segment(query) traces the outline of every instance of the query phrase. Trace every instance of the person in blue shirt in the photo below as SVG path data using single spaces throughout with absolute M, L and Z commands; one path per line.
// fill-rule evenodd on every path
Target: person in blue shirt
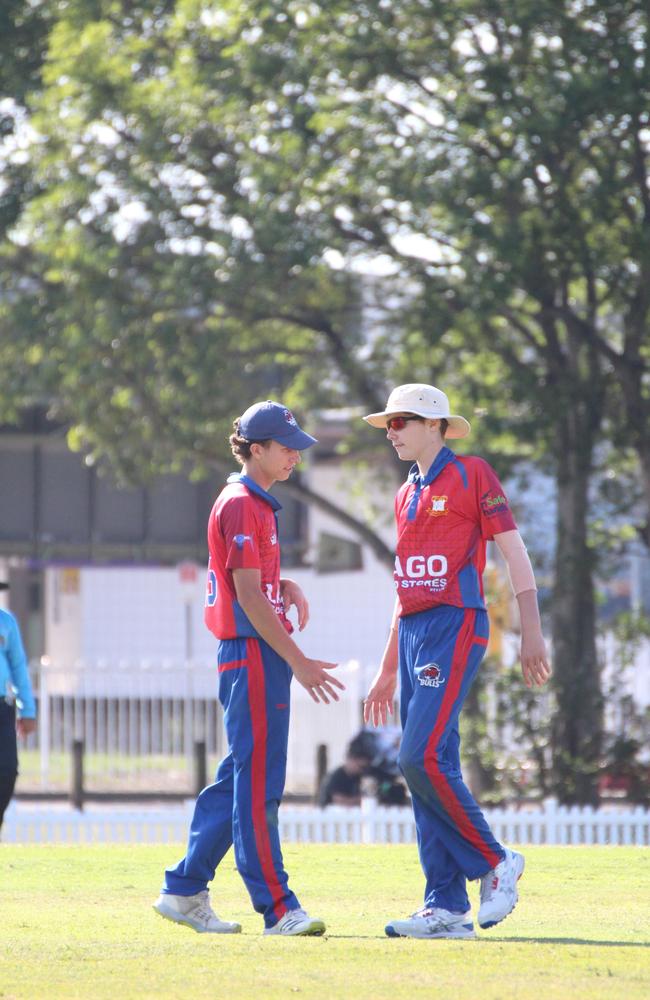
M 0 829 L 2 825 L 5 811 L 13 795 L 18 769 L 17 735 L 25 737 L 36 729 L 36 708 L 29 677 L 26 657 L 17 620 L 10 612 L 0 609 Z M 7 584 L 0 582 L 0 590 L 7 590 Z

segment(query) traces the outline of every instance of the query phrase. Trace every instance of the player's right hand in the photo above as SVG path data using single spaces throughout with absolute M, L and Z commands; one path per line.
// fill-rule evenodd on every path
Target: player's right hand
M 393 671 L 385 671 L 380 669 L 372 683 L 368 695 L 363 704 L 364 714 L 364 721 L 366 725 L 371 724 L 376 727 L 380 725 L 385 725 L 388 720 L 388 716 L 393 714 L 393 705 L 397 681 L 397 674 Z
M 339 697 L 335 689 L 345 690 L 345 685 L 327 671 L 336 669 L 337 664 L 305 657 L 299 662 L 291 665 L 294 675 L 300 684 L 305 688 L 316 703 L 320 701 L 329 704 L 331 699 L 338 701 Z

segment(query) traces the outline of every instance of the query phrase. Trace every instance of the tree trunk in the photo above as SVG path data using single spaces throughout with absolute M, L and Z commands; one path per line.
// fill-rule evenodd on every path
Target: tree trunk
M 646 518 L 643 524 L 639 526 L 638 532 L 645 545 L 650 549 L 650 443 L 646 436 L 646 441 L 640 441 L 637 447 L 637 452 L 640 462 L 642 481 L 644 493 L 646 514 Z
M 554 678 L 558 707 L 552 734 L 554 792 L 562 803 L 596 804 L 597 800 L 597 771 L 601 747 L 602 725 L 602 702 L 595 636 L 596 622 L 593 577 L 595 558 L 587 539 L 588 495 L 592 453 L 600 419 L 593 406 L 584 406 L 577 400 L 566 411 L 559 428 L 557 480 L 557 521 L 555 579 L 552 612 Z
M 637 527 L 638 532 L 645 545 L 650 549 L 650 438 L 649 434 L 650 420 L 650 402 L 644 394 L 644 379 L 640 368 L 632 373 L 626 372 L 622 382 L 624 392 L 627 435 L 629 442 L 636 452 L 639 460 L 642 486 L 645 504 L 645 521 Z M 650 371 L 645 372 L 646 379 Z

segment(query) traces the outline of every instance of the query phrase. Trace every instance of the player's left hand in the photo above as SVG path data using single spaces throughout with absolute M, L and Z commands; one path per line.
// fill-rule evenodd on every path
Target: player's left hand
M 292 605 L 296 607 L 298 616 L 298 627 L 301 632 L 309 621 L 309 606 L 306 598 L 300 586 L 294 581 L 288 578 L 282 578 L 280 581 L 280 596 L 283 603 L 285 614 L 287 614 Z
M 521 652 L 521 662 L 524 681 L 529 688 L 535 686 L 541 687 L 549 680 L 552 670 L 545 642 L 541 633 L 532 637 L 522 635 Z

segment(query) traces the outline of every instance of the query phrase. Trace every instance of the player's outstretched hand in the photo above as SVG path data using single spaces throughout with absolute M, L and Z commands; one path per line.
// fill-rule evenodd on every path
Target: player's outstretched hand
M 384 725 L 393 711 L 393 703 L 395 694 L 397 678 L 396 672 L 379 670 L 372 683 L 367 697 L 364 702 L 364 724 L 372 723 L 373 726 Z
M 529 688 L 535 686 L 542 687 L 549 679 L 552 672 L 545 642 L 541 633 L 532 637 L 522 636 L 521 653 L 522 672 L 525 683 Z
M 309 606 L 306 598 L 300 586 L 294 581 L 288 578 L 284 578 L 280 580 L 280 596 L 283 603 L 285 614 L 288 614 L 289 610 L 292 605 L 296 607 L 298 618 L 298 627 L 301 632 L 309 622 Z
M 345 690 L 345 685 L 327 671 L 335 669 L 339 664 L 303 657 L 299 662 L 291 664 L 294 675 L 300 684 L 305 688 L 316 703 L 321 701 L 328 705 L 331 699 L 335 701 L 340 700 L 336 689 Z

